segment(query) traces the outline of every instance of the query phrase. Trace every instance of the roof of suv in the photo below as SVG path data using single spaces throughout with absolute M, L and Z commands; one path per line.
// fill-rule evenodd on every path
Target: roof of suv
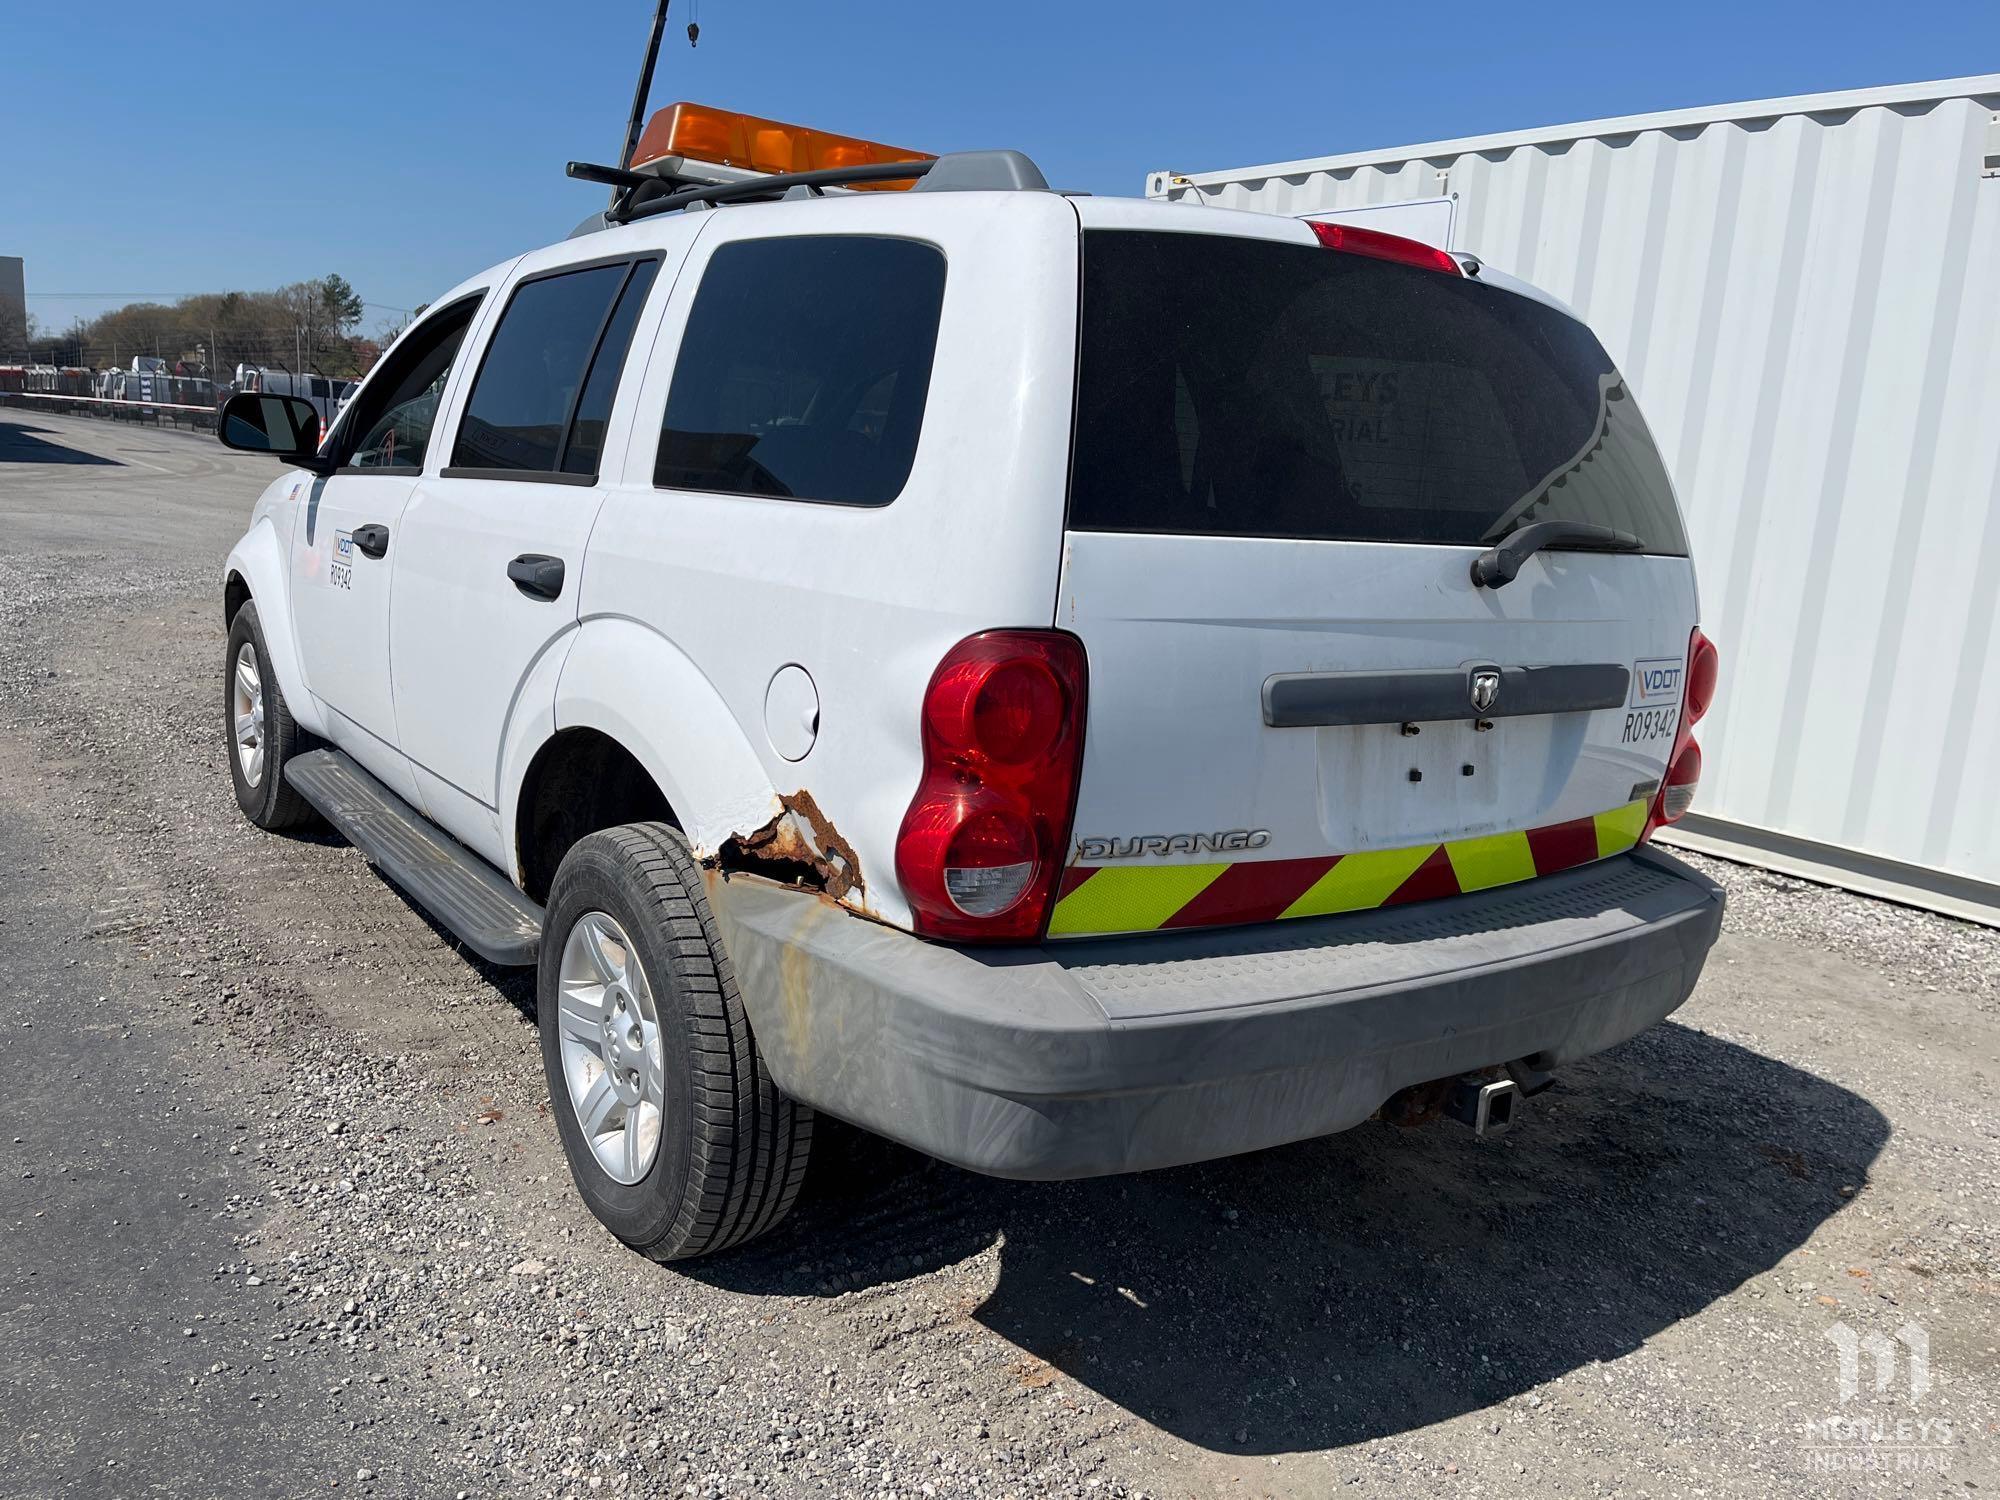
M 908 192 L 849 192 L 834 188 L 825 195 L 713 205 L 694 204 L 685 209 L 607 225 L 598 215 L 570 235 L 493 265 L 435 299 L 434 306 L 500 283 L 521 260 L 578 240 L 575 259 L 585 260 L 656 244 L 665 225 L 685 222 L 684 215 L 714 212 L 757 215 L 773 233 L 798 232 L 824 205 L 849 204 L 845 219 L 858 204 L 933 204 L 941 215 L 973 198 L 995 207 L 1013 201 L 1041 208 L 1052 194 L 1046 189 L 972 189 L 923 194 Z M 1064 194 L 1081 228 L 1206 234 L 1311 246 L 1317 242 L 1305 220 L 1261 212 L 1134 197 Z M 1473 272 L 1481 282 L 1532 298 L 1574 317 L 1574 311 L 1539 287 L 1479 264 Z

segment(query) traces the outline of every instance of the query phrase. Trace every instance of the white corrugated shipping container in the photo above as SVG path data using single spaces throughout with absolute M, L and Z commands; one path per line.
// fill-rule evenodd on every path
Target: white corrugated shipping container
M 1596 331 L 1629 378 L 1670 466 L 1688 519 L 1703 593 L 1703 625 L 1723 651 L 1722 693 L 1700 733 L 1707 761 L 1695 812 L 1674 833 L 1687 844 L 2000 925 L 2000 114 L 2000 74 L 1941 82 L 1671 112 L 1216 172 L 1150 174 L 1149 196 L 1283 214 L 1340 217 L 1430 239 L 1532 281 L 1570 304 Z

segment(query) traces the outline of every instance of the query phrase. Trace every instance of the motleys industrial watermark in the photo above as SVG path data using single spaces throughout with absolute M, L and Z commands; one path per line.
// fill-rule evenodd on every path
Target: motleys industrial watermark
M 1907 1395 L 1912 1404 L 1920 1402 L 1930 1389 L 1929 1342 L 1926 1331 L 1913 1321 L 1902 1326 L 1892 1339 L 1877 1330 L 1861 1335 L 1841 1321 L 1825 1331 L 1825 1336 L 1838 1350 L 1838 1376 L 1839 1402 L 1844 1406 L 1861 1396 L 1863 1354 L 1872 1362 L 1873 1394 L 1901 1393 L 1898 1387 L 1898 1344 L 1907 1352 Z
M 1874 1329 L 1862 1334 L 1842 1321 L 1825 1330 L 1837 1403 L 1834 1412 L 1802 1423 L 1802 1457 L 1806 1468 L 1818 1473 L 1944 1474 L 1949 1466 L 1954 1436 L 1951 1420 L 1916 1410 L 1932 1387 L 1928 1333 L 1916 1322 L 1906 1322 L 1891 1335 Z

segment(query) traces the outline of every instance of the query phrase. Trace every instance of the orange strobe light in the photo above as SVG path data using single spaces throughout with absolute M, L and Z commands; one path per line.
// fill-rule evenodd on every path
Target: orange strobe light
M 683 101 L 655 112 L 639 139 L 631 164 L 635 169 L 670 156 L 771 174 L 791 173 L 871 164 L 933 160 L 935 155 Z M 907 188 L 907 180 L 854 184 L 861 188 Z

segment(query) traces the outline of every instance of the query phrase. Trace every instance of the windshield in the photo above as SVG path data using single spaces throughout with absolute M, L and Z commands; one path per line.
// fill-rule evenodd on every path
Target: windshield
M 1664 464 L 1620 374 L 1586 326 L 1550 305 L 1466 279 L 1329 249 L 1207 234 L 1086 231 L 1070 524 L 1074 529 L 1486 546 L 1519 526 L 1546 520 L 1586 521 L 1636 535 L 1647 552 L 1685 555 L 1686 544 Z

